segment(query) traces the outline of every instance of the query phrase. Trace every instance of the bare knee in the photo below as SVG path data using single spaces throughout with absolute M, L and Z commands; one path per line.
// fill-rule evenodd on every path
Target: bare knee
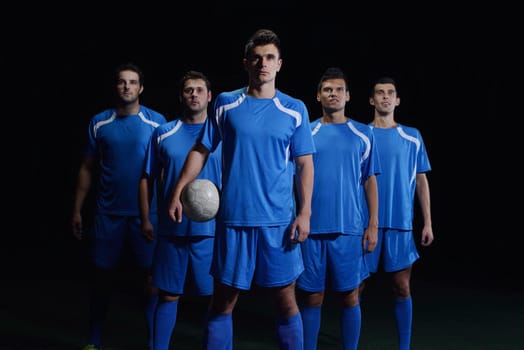
M 214 291 L 213 295 L 211 299 L 211 304 L 210 308 L 212 313 L 217 314 L 227 314 L 232 313 L 235 306 L 237 302 L 239 296 L 240 290 L 233 287 L 222 284 L 217 282 L 214 286 Z
M 344 292 L 339 295 L 340 300 L 342 307 L 354 307 L 358 305 L 359 303 L 359 288 L 356 288 L 348 292 Z
M 403 270 L 397 271 L 393 273 L 393 292 L 395 297 L 403 299 L 409 298 L 411 294 L 410 289 L 410 285 L 411 267 Z
M 312 292 L 300 291 L 296 294 L 299 296 L 299 300 L 301 304 L 310 307 L 321 307 L 323 303 L 324 299 L 325 292 L 324 291 L 316 292 Z
M 296 301 L 295 288 L 295 282 L 286 286 L 280 287 L 271 288 L 271 292 L 273 297 L 274 307 L 276 312 L 278 316 L 287 318 L 296 315 L 299 311 L 298 306 Z

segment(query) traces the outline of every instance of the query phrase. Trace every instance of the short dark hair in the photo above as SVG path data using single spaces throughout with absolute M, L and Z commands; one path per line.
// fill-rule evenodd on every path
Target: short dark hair
M 259 29 L 250 37 L 245 45 L 244 52 L 244 58 L 248 58 L 249 54 L 250 54 L 254 47 L 266 45 L 271 44 L 275 45 L 278 50 L 280 57 L 281 55 L 280 39 L 277 34 L 273 31 L 269 29 Z
M 182 95 L 185 83 L 188 80 L 196 79 L 200 79 L 204 81 L 207 89 L 209 91 L 211 91 L 211 83 L 209 79 L 205 76 L 205 74 L 199 71 L 194 70 L 190 70 L 185 72 L 183 76 L 181 78 L 179 84 L 179 92 L 181 97 Z
M 143 86 L 144 82 L 144 75 L 141 69 L 135 64 L 131 62 L 129 62 L 118 65 L 115 70 L 115 74 L 114 79 L 115 77 L 115 81 L 117 84 L 120 78 L 120 73 L 123 71 L 131 71 L 136 72 L 139 78 L 139 85 Z
M 397 84 L 394 78 L 387 76 L 383 76 L 374 80 L 371 86 L 370 93 L 370 97 L 373 97 L 375 92 L 375 86 L 378 84 L 391 84 L 394 86 L 397 93 L 397 97 L 399 95 L 398 88 Z
M 336 79 L 343 79 L 345 83 L 345 87 L 347 91 L 348 87 L 348 81 L 346 76 L 340 67 L 330 67 L 326 69 L 326 70 L 323 74 L 320 79 L 317 87 L 317 91 L 321 90 L 322 83 L 327 80 Z

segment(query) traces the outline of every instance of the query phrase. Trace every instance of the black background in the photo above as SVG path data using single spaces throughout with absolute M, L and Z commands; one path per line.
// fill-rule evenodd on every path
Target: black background
M 32 5 L 4 13 L 11 21 L 2 23 L 3 40 L 0 61 L 2 73 L 3 161 L 7 214 L 4 220 L 4 265 L 14 278 L 33 276 L 76 276 L 84 272 L 85 245 L 73 239 L 69 229 L 72 196 L 88 122 L 94 114 L 111 105 L 112 73 L 117 64 L 130 60 L 142 67 L 146 76 L 141 102 L 163 113 L 170 119 L 178 114 L 178 79 L 186 69 L 202 70 L 212 81 L 214 94 L 239 87 L 247 81 L 242 66 L 243 44 L 256 29 L 264 27 L 275 30 L 282 40 L 283 66 L 277 78 L 278 89 L 304 100 L 314 120 L 321 111 L 315 97 L 318 79 L 327 66 L 341 66 L 349 77 L 351 98 L 347 115 L 362 122 L 371 121 L 373 111 L 368 102 L 369 84 L 374 77 L 385 74 L 394 76 L 399 82 L 401 105 L 397 109 L 397 121 L 416 127 L 422 132 L 433 169 L 429 174 L 435 241 L 431 248 L 420 248 L 421 258 L 414 271 L 428 279 L 476 284 L 481 288 L 517 288 L 521 262 L 519 244 L 521 235 L 518 142 L 513 132 L 521 118 L 520 91 L 510 87 L 518 74 L 516 52 L 519 44 L 513 12 L 510 8 L 490 7 L 459 10 L 451 6 L 399 8 L 395 3 L 352 6 L 339 2 L 319 3 L 317 8 L 307 8 L 300 3 L 207 4 L 196 2 L 184 5 L 126 4 L 98 5 L 89 2 L 54 9 L 50 4 Z M 421 225 L 417 217 L 415 235 L 419 240 Z

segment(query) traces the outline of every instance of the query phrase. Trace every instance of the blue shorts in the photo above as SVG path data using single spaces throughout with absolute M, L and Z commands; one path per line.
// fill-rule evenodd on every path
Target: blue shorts
M 144 239 L 141 233 L 141 219 L 137 216 L 127 216 L 107 215 L 97 214 L 95 217 L 93 231 L 93 258 L 95 266 L 102 268 L 109 269 L 117 267 L 123 255 L 124 249 L 129 247 L 131 256 L 137 266 L 141 268 L 151 268 L 156 241 L 151 242 Z M 156 228 L 156 216 L 152 216 L 152 223 Z
M 301 243 L 302 254 L 305 267 L 304 271 L 297 280 L 297 288 L 301 289 L 308 292 L 318 292 L 326 290 L 328 286 L 328 277 L 329 279 L 329 287 L 336 292 L 345 292 L 350 291 L 358 287 L 364 279 L 368 277 L 369 273 L 364 262 L 364 251 L 362 245 L 362 236 L 356 235 L 330 234 L 310 234 L 307 240 Z
M 183 295 L 187 280 L 187 287 L 191 294 L 202 296 L 207 296 L 212 294 L 213 290 L 213 278 L 210 273 L 210 269 L 213 253 L 214 237 L 210 236 L 176 237 L 159 236 L 154 258 L 153 263 L 153 285 L 158 288 L 173 294 Z
M 274 287 L 285 286 L 295 281 L 304 269 L 301 251 L 299 244 L 293 243 L 289 237 L 290 225 L 266 227 L 225 227 L 217 223 L 217 230 L 215 238 L 215 252 L 211 272 L 214 277 L 223 284 L 244 290 L 249 290 L 253 279 L 258 286 L 265 287 Z
M 402 230 L 379 228 L 378 231 L 378 240 L 377 245 L 373 252 L 365 254 L 365 262 L 370 272 L 374 273 L 378 271 L 381 258 L 384 272 L 392 272 L 402 270 L 412 265 L 419 257 L 412 231 L 410 230 Z

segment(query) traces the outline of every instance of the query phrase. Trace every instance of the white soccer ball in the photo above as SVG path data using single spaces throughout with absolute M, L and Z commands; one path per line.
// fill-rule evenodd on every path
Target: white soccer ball
M 195 179 L 187 184 L 183 190 L 181 196 L 181 200 L 183 207 L 183 211 L 187 218 L 196 222 L 203 222 L 208 221 L 214 218 L 218 212 L 220 201 L 219 193 L 215 184 L 211 181 L 207 179 Z

